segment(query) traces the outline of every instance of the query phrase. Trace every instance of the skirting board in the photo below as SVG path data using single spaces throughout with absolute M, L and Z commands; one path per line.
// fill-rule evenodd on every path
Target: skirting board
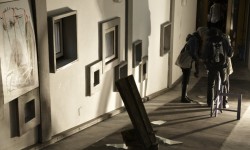
M 73 128 L 65 131 L 57 135 L 53 136 L 53 137 L 50 141 L 40 144 L 33 145 L 25 149 L 33 150 L 42 149 L 48 146 L 66 138 L 87 128 L 96 124 L 112 117 L 125 111 L 126 110 L 125 107 L 122 107 L 117 109 L 102 115 L 85 123 L 84 123 Z

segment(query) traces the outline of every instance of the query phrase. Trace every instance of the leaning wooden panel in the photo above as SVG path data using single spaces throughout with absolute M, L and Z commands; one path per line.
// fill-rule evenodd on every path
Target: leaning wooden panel
M 155 135 L 149 119 L 148 117 L 140 95 L 133 77 L 131 74 L 130 76 L 121 79 L 117 81 L 116 80 L 116 85 L 119 92 L 121 96 L 126 108 L 130 118 L 135 130 L 138 132 L 138 136 L 139 140 L 144 147 L 144 149 L 151 149 L 152 147 L 156 147 L 157 143 Z

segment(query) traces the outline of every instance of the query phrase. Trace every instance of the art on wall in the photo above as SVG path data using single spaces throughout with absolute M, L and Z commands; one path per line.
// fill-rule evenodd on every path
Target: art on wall
M 142 59 L 142 62 L 141 62 L 139 70 L 140 70 L 139 79 L 140 82 L 142 82 L 147 79 L 148 75 L 148 56 L 144 56 Z
M 40 108 L 39 89 L 37 88 L 25 94 L 14 100 L 9 103 L 10 107 L 10 119 L 11 133 L 11 137 L 20 136 L 32 129 L 36 127 L 36 126 L 40 124 Z
M 142 55 L 142 40 L 138 40 L 134 42 L 133 45 L 133 68 L 134 68 L 140 64 Z
M 78 57 L 77 46 L 77 11 L 69 9 L 70 8 L 61 8 L 63 9 L 55 10 L 48 12 L 48 24 L 49 36 L 50 66 L 50 71 L 51 73 L 55 73 L 61 69 L 62 69 L 76 61 L 77 61 Z
M 102 61 L 97 61 L 87 66 L 86 67 L 86 95 L 89 96 L 93 95 L 94 94 L 99 90 L 101 81 L 102 81 Z
M 1 72 L 0 76 L 2 81 L 0 89 L 0 99 L 7 103 L 20 96 L 32 90 L 38 86 L 38 77 L 37 56 L 36 43 L 33 23 L 32 14 L 32 9 L 29 0 L 24 0 L 22 1 L 14 1 L 6 3 L 2 3 L 0 6 L 0 21 L 1 25 L 0 32 L 0 48 Z
M 100 48 L 100 52 L 99 52 L 101 56 L 101 60 L 103 61 L 103 72 L 105 72 L 113 68 L 117 65 L 119 64 L 120 43 L 120 18 L 118 17 L 116 17 L 112 19 L 106 21 L 100 22 L 99 27 Z
M 128 68 L 127 61 L 121 61 L 120 64 L 115 67 L 114 76 L 116 78 L 113 80 L 116 81 L 120 79 L 128 76 Z M 115 87 L 115 81 L 114 83 L 114 91 L 116 92 L 117 90 L 116 85 Z
M 167 23 L 163 23 L 161 26 L 161 31 L 160 35 L 161 33 L 160 37 L 161 35 L 160 40 L 160 56 L 162 56 L 169 52 L 170 50 L 171 42 L 170 44 L 171 40 L 171 23 L 169 22 L 165 22 Z

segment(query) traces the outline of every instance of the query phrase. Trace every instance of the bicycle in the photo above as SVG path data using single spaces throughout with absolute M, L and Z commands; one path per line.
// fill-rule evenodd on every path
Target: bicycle
M 237 120 L 239 120 L 241 116 L 241 108 L 242 94 L 229 93 L 229 91 L 225 90 L 225 86 L 227 86 L 228 85 L 223 85 L 221 82 L 220 74 L 218 72 L 216 82 L 217 84 L 215 86 L 217 89 L 215 98 L 212 100 L 210 116 L 212 117 L 214 114 L 214 117 L 218 117 L 217 116 L 219 110 L 221 114 L 222 113 L 224 109 L 224 111 L 228 111 L 237 112 Z M 230 96 L 239 98 L 238 99 L 238 101 L 237 110 L 227 109 L 228 108 L 223 108 L 223 100 L 225 100 L 227 96 L 228 97 Z

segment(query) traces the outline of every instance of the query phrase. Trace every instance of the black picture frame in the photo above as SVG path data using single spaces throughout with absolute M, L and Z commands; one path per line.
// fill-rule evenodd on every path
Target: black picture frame
M 133 68 L 134 68 L 140 64 L 142 59 L 142 40 L 138 40 L 134 42 L 133 45 Z
M 163 56 L 169 52 L 170 52 L 171 44 L 171 22 L 166 22 L 161 25 L 160 37 L 161 35 L 160 40 L 160 56 Z
M 68 8 L 65 8 L 61 9 L 55 10 L 48 12 L 48 25 L 49 43 L 49 47 L 50 67 L 50 71 L 51 73 L 55 73 L 60 70 L 65 68 L 78 60 L 77 39 L 77 12 L 76 10 L 72 10 Z

